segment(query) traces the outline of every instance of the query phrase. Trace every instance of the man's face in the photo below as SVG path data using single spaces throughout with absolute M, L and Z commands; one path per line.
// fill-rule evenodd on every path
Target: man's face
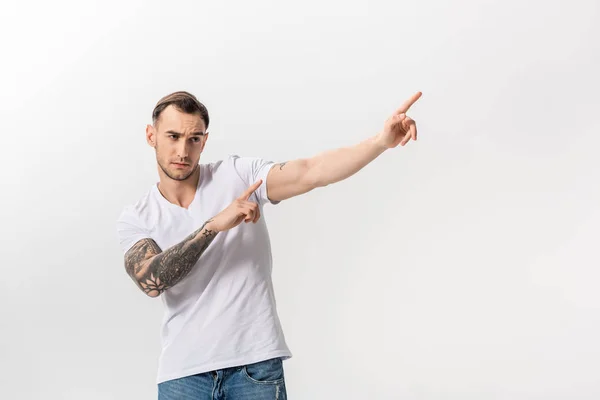
M 158 165 L 167 176 L 174 180 L 182 181 L 190 177 L 198 166 L 200 155 L 208 138 L 205 124 L 200 115 L 182 113 L 171 105 L 164 109 L 155 125 L 148 125 L 146 131 L 147 142 L 155 148 Z

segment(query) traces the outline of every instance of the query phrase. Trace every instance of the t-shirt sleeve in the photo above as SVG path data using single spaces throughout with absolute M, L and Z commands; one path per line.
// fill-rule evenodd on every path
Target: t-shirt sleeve
M 117 220 L 117 233 L 120 246 L 124 254 L 136 243 L 140 240 L 151 237 L 147 229 L 141 223 L 139 218 L 134 208 L 132 207 L 126 207 Z
M 251 157 L 241 157 L 233 154 L 230 158 L 237 173 L 247 186 L 248 187 L 260 179 L 262 179 L 262 184 L 254 193 L 258 203 L 262 206 L 268 203 L 276 205 L 281 201 L 272 201 L 268 198 L 267 185 L 268 173 L 275 163 L 261 158 Z

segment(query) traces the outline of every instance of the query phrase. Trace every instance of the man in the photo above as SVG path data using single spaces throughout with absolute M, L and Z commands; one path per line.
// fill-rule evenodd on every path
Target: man
M 213 163 L 199 163 L 208 138 L 209 115 L 205 107 L 192 95 L 186 92 L 175 92 L 161 99 L 152 113 L 152 125 L 146 126 L 146 140 L 155 150 L 160 180 L 136 203 L 124 209 L 117 222 L 117 229 L 125 257 L 125 269 L 138 287 L 150 297 L 161 297 L 166 308 L 161 334 L 162 344 L 157 381 L 160 400 L 211 399 L 286 399 L 286 390 L 282 363 L 292 355 L 286 344 L 277 312 L 271 277 L 272 262 L 270 244 L 266 223 L 260 218 L 263 207 L 348 178 L 385 151 L 417 138 L 416 124 L 405 114 L 422 93 L 416 93 L 387 120 L 381 132 L 357 145 L 322 153 L 314 157 L 276 164 L 262 159 L 235 156 Z

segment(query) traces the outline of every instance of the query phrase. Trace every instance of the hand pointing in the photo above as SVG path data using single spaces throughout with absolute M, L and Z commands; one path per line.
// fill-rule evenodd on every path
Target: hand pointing
M 207 222 L 207 228 L 217 231 L 225 231 L 233 228 L 240 224 L 243 221 L 247 223 L 250 222 L 256 223 L 260 217 L 260 208 L 257 203 L 249 201 L 250 196 L 261 186 L 263 180 L 258 180 L 242 193 L 242 195 L 235 200 L 226 208 L 210 220 Z
M 384 130 L 377 137 L 386 148 L 393 148 L 399 145 L 404 146 L 410 140 L 417 140 L 417 130 L 415 121 L 406 115 L 411 106 L 420 98 L 422 94 L 421 92 L 417 92 L 400 106 L 386 121 L 384 125 Z

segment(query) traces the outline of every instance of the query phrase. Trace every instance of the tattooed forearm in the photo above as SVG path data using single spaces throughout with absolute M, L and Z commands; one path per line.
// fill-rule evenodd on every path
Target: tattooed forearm
M 176 284 L 188 274 L 209 245 L 216 236 L 216 231 L 205 229 L 206 222 L 200 229 L 190 235 L 180 243 L 161 253 L 152 260 L 144 277 L 148 279 L 148 285 L 155 286 L 150 290 L 156 290 L 160 293 Z M 143 288 L 145 282 L 140 281 Z M 144 288 L 147 291 L 150 288 Z
M 132 277 L 141 273 L 144 265 L 143 262 L 160 253 L 162 251 L 153 239 L 143 239 L 135 244 L 125 255 L 125 265 L 127 273 Z
M 154 298 L 180 281 L 187 275 L 216 236 L 218 232 L 205 228 L 210 219 L 199 229 L 190 235 L 181 242 L 162 252 L 158 245 L 151 239 L 144 239 L 134 245 L 126 254 L 125 263 L 127 272 L 144 292 Z

